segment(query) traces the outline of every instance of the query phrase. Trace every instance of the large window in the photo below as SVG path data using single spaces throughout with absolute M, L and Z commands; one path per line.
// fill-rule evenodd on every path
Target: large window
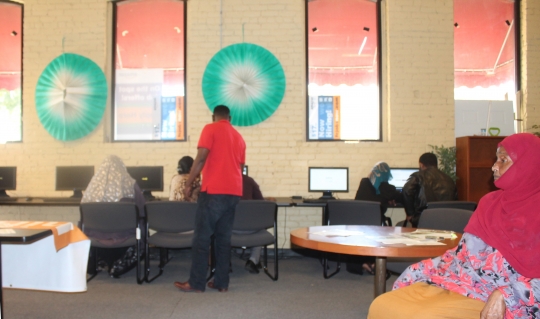
M 11 142 L 18 142 L 22 141 L 22 100 L 21 96 L 22 62 L 22 29 L 23 5 L 19 3 L 0 1 L 0 143 Z
M 115 141 L 147 141 L 151 140 L 166 141 L 185 140 L 186 125 L 185 116 L 185 55 L 186 23 L 185 19 L 186 5 L 184 1 L 176 0 L 131 0 L 114 3 L 114 34 L 115 38 L 114 57 L 114 72 L 113 95 L 114 99 L 113 134 Z
M 454 0 L 454 34 L 455 100 L 514 100 L 517 87 L 516 78 L 516 32 L 520 22 L 516 20 L 515 10 L 516 2 L 507 0 Z
M 306 34 L 307 44 L 307 73 L 308 85 L 307 126 L 307 141 L 374 140 L 381 140 L 380 71 L 380 5 L 378 1 L 362 0 L 306 0 L 307 22 Z
M 517 124 L 514 119 L 519 117 L 519 111 L 516 101 L 516 93 L 519 88 L 519 72 L 516 68 L 519 64 L 518 45 L 516 41 L 519 25 L 518 15 L 519 1 L 499 0 L 454 0 L 454 62 L 455 136 L 479 135 L 510 135 L 516 132 Z

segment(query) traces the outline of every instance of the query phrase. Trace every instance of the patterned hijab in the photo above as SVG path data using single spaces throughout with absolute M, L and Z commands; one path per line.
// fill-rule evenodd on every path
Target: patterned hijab
M 489 193 L 482 198 L 465 231 L 479 237 L 491 246 L 499 250 L 504 257 L 510 264 L 520 274 L 529 278 L 540 278 L 540 214 L 538 207 L 540 200 L 540 139 L 531 133 L 519 133 L 505 138 L 499 145 L 505 148 L 513 163 L 508 169 L 495 183 L 500 190 Z
M 123 198 L 134 198 L 134 187 L 135 181 L 128 173 L 124 164 L 120 158 L 114 155 L 109 155 L 102 163 L 90 182 L 82 198 L 81 202 L 117 202 Z
M 368 177 L 375 188 L 376 190 L 376 194 L 380 194 L 380 192 L 379 187 L 382 182 L 387 182 L 392 179 L 391 171 L 389 166 L 387 163 L 383 162 L 378 162 L 372 169 Z

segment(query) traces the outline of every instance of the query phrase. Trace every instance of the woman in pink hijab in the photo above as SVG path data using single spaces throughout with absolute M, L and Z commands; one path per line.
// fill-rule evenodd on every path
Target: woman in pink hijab
M 371 304 L 368 319 L 389 318 L 479 318 L 483 319 L 500 318 L 540 318 L 540 195 L 540 138 L 528 133 L 520 133 L 507 137 L 500 143 L 496 153 L 497 159 L 492 168 L 495 184 L 500 190 L 489 193 L 483 197 L 465 229 L 462 239 L 456 248 L 448 251 L 442 256 L 412 265 L 395 281 L 393 291 L 380 296 Z

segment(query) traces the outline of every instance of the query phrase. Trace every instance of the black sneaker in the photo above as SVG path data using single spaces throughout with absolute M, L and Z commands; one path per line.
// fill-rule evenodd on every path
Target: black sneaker
M 252 260 L 249 260 L 246 262 L 245 269 L 248 271 L 253 274 L 258 274 L 259 272 L 259 270 L 257 266 Z

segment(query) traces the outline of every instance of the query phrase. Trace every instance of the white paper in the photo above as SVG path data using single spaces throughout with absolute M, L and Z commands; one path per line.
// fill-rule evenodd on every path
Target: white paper
M 364 233 L 360 231 L 344 230 L 332 230 L 330 231 L 326 231 L 310 232 L 310 234 L 318 235 L 322 236 L 331 237 L 343 237 L 356 236 L 363 235 Z

